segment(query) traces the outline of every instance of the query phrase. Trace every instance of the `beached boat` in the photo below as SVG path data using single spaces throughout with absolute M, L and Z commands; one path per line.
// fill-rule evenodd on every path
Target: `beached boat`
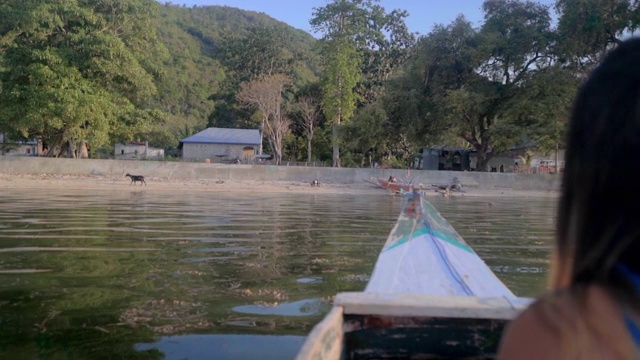
M 377 180 L 379 185 L 384 188 L 387 189 L 391 190 L 395 192 L 410 192 L 412 188 L 412 185 L 408 183 L 404 182 L 393 182 L 391 181 L 378 178 Z
M 419 192 L 413 190 L 406 195 L 406 203 L 377 260 L 373 272 L 364 292 L 342 293 L 337 295 L 332 309 L 310 333 L 297 358 L 302 359 L 458 358 L 477 359 L 489 359 L 495 356 L 504 325 L 530 303 L 531 299 L 517 297 L 506 287 L 438 212 Z

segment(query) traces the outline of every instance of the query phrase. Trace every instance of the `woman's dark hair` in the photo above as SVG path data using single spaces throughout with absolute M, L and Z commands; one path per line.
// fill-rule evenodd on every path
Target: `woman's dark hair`
M 598 283 L 611 287 L 626 287 L 615 266 L 623 264 L 640 274 L 640 39 L 632 39 L 624 42 L 611 51 L 594 71 L 578 93 L 570 120 L 567 140 L 566 163 L 558 212 L 557 241 L 558 256 L 568 275 L 569 285 Z

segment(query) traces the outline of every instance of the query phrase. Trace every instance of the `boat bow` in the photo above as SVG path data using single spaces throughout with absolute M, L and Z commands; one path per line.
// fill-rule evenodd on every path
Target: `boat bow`
M 419 192 L 414 191 L 405 195 L 407 199 L 403 209 L 380 254 L 365 292 L 426 294 L 435 295 L 493 297 L 504 296 L 510 298 L 516 297 L 496 276 L 486 264 L 439 213 Z
M 406 203 L 377 260 L 371 277 L 364 292 L 337 294 L 333 309 L 322 322 L 315 326 L 298 355 L 298 360 L 317 359 L 427 358 L 432 359 L 491 359 L 495 357 L 502 332 L 506 324 L 530 303 L 531 299 L 517 297 L 501 282 L 484 262 L 439 213 L 419 192 L 413 190 L 406 194 Z

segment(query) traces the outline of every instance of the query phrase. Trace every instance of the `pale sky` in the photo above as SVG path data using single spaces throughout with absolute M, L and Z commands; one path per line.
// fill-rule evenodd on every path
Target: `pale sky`
M 434 24 L 449 24 L 458 14 L 462 14 L 475 25 L 479 26 L 482 22 L 483 18 L 481 7 L 483 0 L 382 0 L 378 3 L 388 11 L 395 9 L 406 9 L 410 14 L 406 21 L 410 31 L 425 34 L 429 33 Z M 309 23 L 314 7 L 321 7 L 327 4 L 327 0 L 175 0 L 170 2 L 176 5 L 186 5 L 190 7 L 194 5 L 223 5 L 265 13 L 296 28 L 312 33 Z M 539 0 L 537 2 L 553 6 L 556 0 Z M 166 0 L 157 0 L 163 4 Z

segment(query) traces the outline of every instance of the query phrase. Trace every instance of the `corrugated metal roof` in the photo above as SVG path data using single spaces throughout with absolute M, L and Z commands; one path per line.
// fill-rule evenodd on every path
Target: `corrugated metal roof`
M 206 129 L 187 138 L 181 140 L 182 143 L 217 143 L 230 144 L 253 145 L 260 145 L 260 134 L 258 129 L 242 129 L 220 128 L 215 128 L 211 127 Z

